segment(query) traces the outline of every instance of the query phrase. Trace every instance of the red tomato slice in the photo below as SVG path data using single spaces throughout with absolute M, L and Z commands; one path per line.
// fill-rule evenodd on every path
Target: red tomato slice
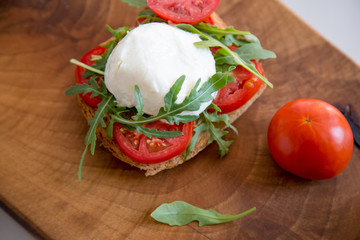
M 148 0 L 148 5 L 157 15 L 166 20 L 169 20 L 175 23 L 182 23 L 195 24 L 200 22 L 207 18 L 210 14 L 214 12 L 218 5 L 221 0 Z
M 212 18 L 211 17 L 211 16 L 208 17 L 203 20 L 203 22 L 209 25 L 214 25 L 214 22 Z
M 93 55 L 102 55 L 106 50 L 107 49 L 101 46 L 98 46 L 88 52 L 82 57 L 80 61 L 85 64 L 87 65 L 91 65 L 95 64 L 95 62 L 90 60 L 91 59 Z M 92 98 L 90 93 L 86 93 L 88 94 L 82 94 L 80 95 L 85 102 L 87 104 L 92 107 L 96 108 L 99 103 L 101 102 L 101 98 L 100 97 L 96 97 Z M 75 71 L 75 75 L 76 83 L 80 84 L 84 84 L 84 83 L 88 84 L 90 77 L 86 78 L 83 78 L 83 74 L 85 70 L 85 68 L 78 66 L 77 66 Z
M 151 124 L 145 124 L 144 127 L 161 130 L 172 131 L 180 131 L 184 134 L 182 136 L 171 138 L 155 138 L 157 137 L 148 138 L 143 133 L 139 134 L 135 131 L 131 131 L 125 128 L 119 123 L 115 123 L 113 129 L 114 138 L 122 151 L 133 160 L 140 163 L 150 164 L 162 162 L 170 159 L 178 155 L 186 149 L 192 137 L 193 131 L 193 122 L 176 125 L 171 125 L 160 121 L 156 121 Z
M 235 79 L 233 83 L 229 83 L 219 90 L 216 97 L 213 102 L 215 104 L 223 111 L 220 113 L 228 113 L 234 111 L 242 106 L 257 93 L 261 86 L 264 84 L 262 80 L 257 77 L 241 66 L 237 66 L 232 72 L 231 74 Z M 256 60 L 252 60 L 260 74 L 264 74 L 261 66 Z

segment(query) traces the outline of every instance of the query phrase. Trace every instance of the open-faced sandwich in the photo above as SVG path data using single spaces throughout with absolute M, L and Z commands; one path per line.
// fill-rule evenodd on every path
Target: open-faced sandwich
M 86 146 L 81 159 L 80 169 L 89 145 L 90 151 L 94 155 L 96 140 L 117 158 L 133 166 L 146 171 L 145 175 L 153 175 L 165 169 L 172 168 L 192 158 L 213 141 L 218 143 L 220 156 L 224 156 L 228 151 L 231 142 L 221 138 L 228 132 L 223 129 L 230 128 L 235 130 L 231 124 L 261 95 L 267 85 L 273 87 L 266 78 L 258 60 L 275 57 L 274 53 L 262 48 L 258 39 L 247 31 L 239 31 L 226 25 L 214 12 L 220 0 L 179 1 L 139 0 L 134 4 L 145 8 L 139 14 L 136 28 L 123 27 L 116 29 L 108 28 L 113 35 L 111 39 L 91 50 L 82 57 L 80 61 L 72 60 L 77 66 L 75 73 L 76 84 L 66 91 L 67 95 L 76 94 L 82 111 L 90 126 L 85 141 Z

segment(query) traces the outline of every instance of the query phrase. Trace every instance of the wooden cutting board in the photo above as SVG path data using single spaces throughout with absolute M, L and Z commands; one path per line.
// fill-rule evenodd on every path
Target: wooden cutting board
M 279 57 L 275 60 L 268 60 L 263 63 L 267 76 L 274 84 L 274 89 L 267 89 L 263 95 L 235 124 L 240 134 L 227 136 L 235 141 L 229 154 L 223 159 L 217 158 L 217 145 L 211 145 L 194 159 L 177 168 L 159 174 L 153 177 L 145 177 L 144 173 L 118 161 L 99 146 L 94 156 L 87 155 L 83 169 L 82 182 L 77 182 L 77 171 L 87 129 L 87 124 L 80 113 L 75 97 L 64 97 L 64 91 L 73 84 L 74 66 L 69 63 L 70 58 L 79 58 L 87 51 L 111 36 L 105 28 L 105 24 L 115 27 L 134 24 L 138 10 L 116 0 L 100 1 L 96 0 L 80 1 L 61 0 L 43 1 L 31 0 L 27 1 L 16 0 L 0 2 L 0 153 L 0 199 L 2 206 L 10 211 L 38 237 L 48 239 L 258 239 L 360 239 L 360 150 L 354 147 L 352 159 L 345 171 L 334 179 L 320 181 L 311 181 L 302 179 L 285 172 L 276 165 L 269 154 L 266 138 L 267 127 L 274 113 L 285 103 L 298 98 L 316 98 L 341 106 L 351 105 L 353 114 L 360 113 L 360 68 L 297 18 L 276 0 L 222 0 L 217 12 L 226 22 L 241 30 L 249 30 L 260 38 L 263 46 L 276 52 Z M 150 213 L 161 203 L 182 200 L 203 208 L 210 208 L 222 213 L 236 214 L 253 207 L 258 208 L 255 212 L 239 220 L 219 225 L 200 227 L 195 222 L 183 227 L 172 227 L 157 222 L 150 217 Z

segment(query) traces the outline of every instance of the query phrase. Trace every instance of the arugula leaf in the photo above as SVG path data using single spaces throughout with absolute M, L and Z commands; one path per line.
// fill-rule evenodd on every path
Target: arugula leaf
M 173 105 L 177 99 L 177 96 L 180 91 L 183 84 L 185 80 L 185 75 L 182 75 L 173 85 L 170 89 L 168 93 L 166 94 L 164 98 L 165 106 L 165 111 L 169 111 L 169 110 L 173 109 Z M 197 87 L 196 85 L 194 88 Z
M 208 128 L 206 124 L 199 124 L 201 120 L 201 117 L 198 122 L 199 125 L 196 127 L 195 127 L 193 131 L 194 131 L 193 135 L 187 148 L 186 149 L 186 153 L 184 157 L 183 161 L 186 161 L 187 158 L 190 153 L 194 148 L 201 133 L 205 131 L 207 131 Z
M 231 125 L 228 114 L 219 114 L 216 112 L 211 113 L 205 112 L 204 113 L 204 114 L 207 119 L 208 120 L 215 123 L 224 123 L 226 128 L 231 128 L 238 136 L 238 132 L 236 128 L 232 125 Z M 217 107 L 215 104 L 214 105 Z
M 198 126 L 194 129 L 194 133 L 192 138 L 187 148 L 184 160 L 186 160 L 188 155 L 194 148 L 196 144 L 198 138 L 201 132 L 208 131 L 210 134 L 210 138 L 208 144 L 212 143 L 214 141 L 216 142 L 219 148 L 219 153 L 221 157 L 227 154 L 229 150 L 229 148 L 233 141 L 225 140 L 221 138 L 229 132 L 221 130 L 221 128 L 228 127 L 232 129 L 237 135 L 238 133 L 237 129 L 230 123 L 229 118 L 227 114 L 218 114 L 217 112 L 211 113 L 204 111 L 200 116 L 198 122 Z M 220 127 L 215 126 L 214 123 L 222 123 L 226 126 L 220 124 Z
M 107 98 L 105 98 L 98 104 L 98 108 L 95 112 L 94 117 L 89 119 L 88 123 L 89 125 L 89 129 L 85 138 L 85 144 L 91 146 L 90 150 L 92 154 L 93 155 L 95 151 L 96 139 L 96 129 L 99 124 L 103 127 L 105 128 L 106 127 L 106 123 L 104 121 L 105 113 L 108 112 L 108 108 L 110 107 L 114 107 L 115 105 L 114 100 L 115 100 L 113 96 Z
M 183 201 L 176 201 L 160 205 L 157 209 L 152 212 L 151 215 L 156 221 L 167 224 L 173 226 L 182 226 L 194 221 L 198 221 L 200 227 L 207 225 L 219 224 L 229 222 L 240 218 L 256 210 L 255 207 L 248 210 L 242 213 L 236 215 L 226 214 L 221 214 L 211 209 L 207 210 L 200 208 L 190 204 Z
M 154 16 L 156 14 L 149 8 L 147 9 L 145 9 L 139 12 L 138 15 L 140 17 L 150 16 Z
M 228 141 L 221 138 L 229 132 L 227 131 L 223 131 L 215 127 L 213 123 L 208 119 L 206 114 L 203 115 L 205 117 L 205 121 L 204 121 L 207 126 L 207 129 L 210 133 L 210 138 L 208 142 L 208 144 L 212 143 L 215 140 L 218 145 L 219 149 L 219 153 L 221 157 L 222 157 L 228 153 L 230 145 L 234 142 L 232 140 Z
M 199 109 L 202 103 L 208 102 L 213 99 L 212 94 L 227 84 L 227 74 L 216 73 L 204 83 L 198 91 L 196 90 L 200 82 L 200 80 L 196 83 L 195 87 L 191 90 L 190 94 L 186 97 L 182 103 L 178 104 L 176 103 L 172 104 L 172 107 L 167 109 L 161 108 L 158 115 L 163 115 L 163 119 L 166 119 L 171 124 L 174 122 L 178 124 L 178 119 L 176 115 L 184 111 L 195 111 Z M 170 92 L 173 90 L 171 88 Z M 183 116 L 180 117 L 183 118 Z
M 225 29 L 219 29 L 218 27 L 205 24 L 205 23 L 202 22 L 195 26 L 198 30 L 199 30 L 205 33 L 206 33 L 212 37 L 215 38 L 227 46 L 233 46 L 231 45 L 239 46 L 244 45 L 242 44 L 249 42 L 247 41 L 249 40 L 244 37 L 252 34 L 251 33 L 247 31 L 240 31 L 236 30 L 233 26 L 229 26 Z
M 147 1 L 145 0 L 120 0 L 125 3 L 126 3 L 131 6 L 133 6 L 139 8 L 147 8 L 148 6 Z
M 117 29 L 113 29 L 108 25 L 106 25 L 106 27 L 110 33 L 114 36 L 116 40 L 114 41 L 118 42 L 121 39 L 126 36 L 127 32 L 131 29 L 130 28 L 125 26 L 123 27 L 121 27 Z
M 251 34 L 247 31 L 241 31 L 234 29 L 234 27 L 233 26 L 229 26 L 225 29 L 221 29 L 215 26 L 209 25 L 203 22 L 200 23 L 194 26 L 197 29 L 203 32 L 210 34 L 214 34 L 214 37 L 215 35 L 217 39 L 221 39 L 222 37 L 229 36 L 241 36 L 247 35 Z
M 236 65 L 240 65 L 242 66 L 250 72 L 266 83 L 269 87 L 273 88 L 273 85 L 263 76 L 259 73 L 255 67 L 251 62 L 249 63 L 243 60 L 238 54 L 231 50 L 219 40 L 201 31 L 194 26 L 193 25 L 185 24 L 177 24 L 175 26 L 186 31 L 194 33 L 199 34 L 204 40 L 200 42 L 196 42 L 195 45 L 197 47 L 218 47 L 222 48 L 224 53 L 231 56 L 236 64 Z
M 160 131 L 156 129 L 151 129 L 140 126 L 136 126 L 136 131 L 137 129 L 138 134 L 143 133 L 144 135 L 149 137 L 149 138 L 153 137 L 160 138 L 169 138 L 181 136 L 183 135 L 182 132 L 178 131 L 170 131 L 162 130 Z
M 203 112 L 198 120 L 198 126 L 194 129 L 194 133 L 192 138 L 186 150 L 186 155 L 185 153 L 184 162 L 189 154 L 194 148 L 197 142 L 199 136 L 202 132 L 207 131 L 210 133 L 210 138 L 208 144 L 212 143 L 214 140 L 218 144 L 220 157 L 222 157 L 228 153 L 229 148 L 233 141 L 227 141 L 221 138 L 229 132 L 223 131 L 219 128 L 231 128 L 237 135 L 239 131 L 230 123 L 229 118 L 227 114 L 220 114 L 216 113 L 221 111 L 217 106 L 213 104 L 214 105 L 207 108 L 213 108 L 217 111 L 211 114 L 206 111 Z M 214 125 L 213 123 L 220 123 L 220 125 L 220 127 Z M 221 124 L 222 122 L 225 126 Z
M 236 64 L 231 56 L 227 55 L 213 54 L 216 66 L 216 71 L 219 72 L 225 72 L 229 73 L 232 71 L 236 68 Z M 234 79 L 230 74 L 229 77 L 228 83 L 234 81 Z
M 231 45 L 240 46 L 247 42 L 247 40 L 243 39 L 233 35 L 229 34 L 226 35 L 220 39 L 221 42 L 228 46 L 233 46 Z
M 67 95 L 71 95 L 81 93 L 92 92 L 92 97 L 97 96 L 101 96 L 102 100 L 98 105 L 98 107 L 93 117 L 89 119 L 88 124 L 89 124 L 89 128 L 85 138 L 85 149 L 82 155 L 79 167 L 78 178 L 81 182 L 81 167 L 83 163 L 88 147 L 90 146 L 90 151 L 92 155 L 94 155 L 96 143 L 96 129 L 99 124 L 105 128 L 106 124 L 104 120 L 105 116 L 105 113 L 112 112 L 112 110 L 116 105 L 114 96 L 108 93 L 105 84 L 101 79 L 100 83 L 100 87 L 94 79 L 89 79 L 89 85 L 85 84 L 78 84 L 71 87 L 64 93 Z
M 97 90 L 97 88 L 93 86 L 93 79 L 89 80 L 89 84 L 77 84 L 72 86 L 68 89 L 65 91 L 65 95 L 70 96 L 68 95 L 73 95 L 81 93 L 87 94 L 86 93 L 90 92 L 94 93 L 98 95 L 101 95 L 102 93 L 101 91 Z M 96 82 L 95 80 L 95 84 L 97 84 Z
M 111 114 L 111 116 L 114 121 L 122 123 L 122 124 L 134 127 L 141 126 L 144 124 L 149 123 L 162 119 L 167 120 L 171 124 L 183 122 L 184 123 L 196 120 L 199 117 L 195 115 L 181 115 L 182 112 L 187 111 L 195 111 L 199 109 L 201 104 L 202 103 L 210 101 L 213 99 L 212 94 L 213 93 L 218 90 L 222 87 L 227 83 L 227 74 L 217 73 L 210 78 L 197 90 L 199 84 L 199 80 L 195 87 L 191 91 L 189 95 L 180 104 L 176 103 L 177 95 L 182 85 L 184 80 L 184 76 L 181 76 L 174 84 L 165 97 L 165 106 L 160 109 L 158 114 L 155 116 L 146 117 L 138 115 L 137 114 L 136 119 L 127 119 L 123 117 L 118 114 Z
M 144 113 L 143 112 L 144 105 L 142 99 L 142 98 L 139 87 L 136 84 L 135 89 L 135 98 L 137 103 L 136 107 L 137 113 L 133 118 L 135 120 L 141 119 L 141 117 L 142 117 Z
M 86 65 L 76 60 L 72 60 L 74 64 L 78 65 L 85 68 L 85 70 L 83 74 L 83 78 L 87 78 L 90 77 L 94 78 L 103 77 L 107 60 L 113 50 L 117 44 L 119 40 L 123 38 L 131 28 L 125 26 L 117 29 L 113 29 L 108 25 L 106 25 L 106 27 L 111 34 L 115 37 L 115 40 L 110 40 L 107 44 L 103 45 L 102 46 L 106 48 L 105 52 L 100 56 L 94 56 L 93 60 L 95 61 L 95 64 L 91 66 Z
M 274 52 L 267 50 L 263 49 L 259 42 L 252 42 L 247 44 L 246 44 L 239 48 L 235 50 L 234 51 L 238 54 L 240 58 L 249 63 L 250 63 L 250 60 L 255 59 L 255 60 L 272 58 L 276 58 L 276 56 Z
M 137 19 L 138 23 L 143 24 L 153 22 L 167 22 L 167 21 L 159 17 L 150 9 L 146 9 L 144 10 L 139 12 L 138 15 Z M 142 21 L 139 21 L 140 20 Z
M 95 61 L 95 64 L 91 66 L 91 67 L 101 71 L 104 72 L 107 61 L 108 58 L 115 47 L 117 43 L 115 40 L 111 41 L 107 44 L 103 46 L 107 48 L 106 49 L 105 51 L 97 61 Z M 83 78 L 86 78 L 90 76 L 98 77 L 104 75 L 102 74 L 94 75 L 94 71 L 87 69 L 86 69 L 83 74 Z

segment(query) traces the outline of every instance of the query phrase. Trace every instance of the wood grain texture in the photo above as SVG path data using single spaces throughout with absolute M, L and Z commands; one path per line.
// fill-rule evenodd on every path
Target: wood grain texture
M 153 177 L 145 177 L 143 172 L 118 161 L 99 146 L 94 157 L 88 155 L 84 164 L 81 184 L 77 180 L 77 171 L 87 127 L 74 97 L 64 97 L 64 92 L 73 82 L 74 67 L 68 62 L 70 58 L 80 58 L 85 52 L 109 37 L 104 24 L 116 27 L 133 24 L 138 10 L 116 0 L 98 1 L 94 0 L 82 1 L 59 0 L 43 1 L 6 0 L 0 2 L 0 153 L 0 201 L 40 236 L 46 239 L 204 239 L 360 239 L 360 150 L 355 148 L 350 164 L 345 171 L 334 179 L 323 181 L 310 181 L 299 178 L 285 172 L 276 165 L 270 156 L 266 141 L 266 131 L 272 116 L 285 103 L 298 98 L 315 98 L 339 105 L 351 104 L 353 112 L 359 113 L 360 79 L 360 68 L 328 43 L 275 0 L 222 0 L 217 12 L 228 24 L 242 30 L 249 30 L 260 38 L 264 47 L 277 53 L 278 59 L 263 62 L 267 77 L 274 83 L 275 89 L 267 89 L 263 95 L 235 124 L 240 133 L 239 137 L 232 134 L 227 137 L 235 140 L 229 155 L 222 159 L 217 158 L 217 146 L 211 145 L 194 159 L 174 169 L 163 172 Z M 171 227 L 157 222 L 150 217 L 150 213 L 161 203 L 182 200 L 203 208 L 211 208 L 223 213 L 238 213 L 255 206 L 257 210 L 245 218 L 221 225 L 200 227 L 195 223 L 181 227 Z

